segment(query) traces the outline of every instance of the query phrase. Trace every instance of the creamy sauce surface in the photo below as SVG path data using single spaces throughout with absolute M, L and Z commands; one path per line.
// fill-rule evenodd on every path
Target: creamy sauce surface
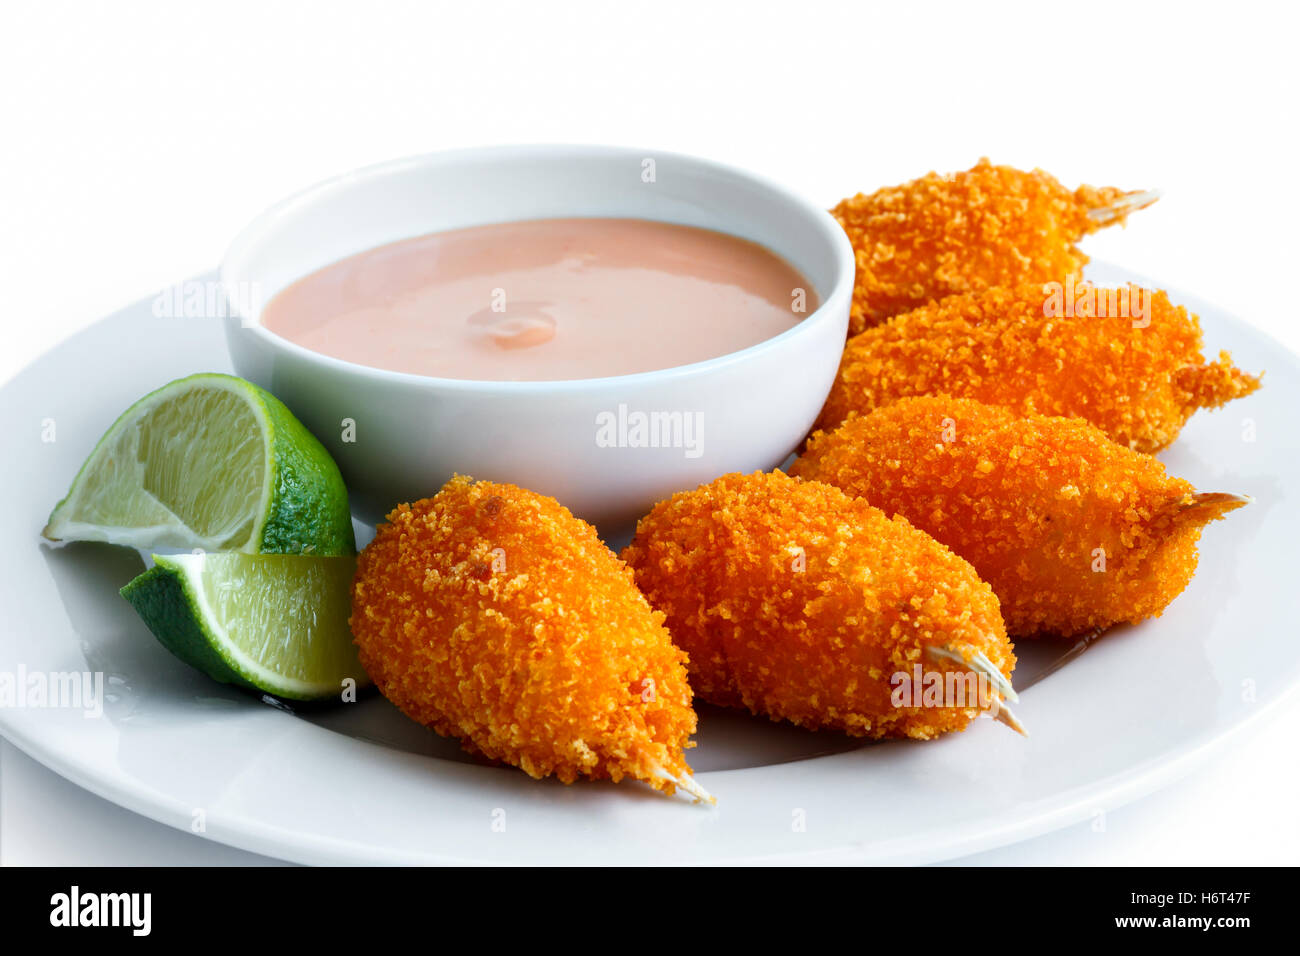
M 760 245 L 711 230 L 636 219 L 557 219 L 513 222 L 443 232 L 398 241 L 343 259 L 299 280 L 271 298 L 260 317 L 263 327 L 314 352 L 377 368 L 447 378 L 501 381 L 593 378 L 670 368 L 721 356 L 772 338 L 799 323 L 818 306 L 813 288 L 790 264 Z

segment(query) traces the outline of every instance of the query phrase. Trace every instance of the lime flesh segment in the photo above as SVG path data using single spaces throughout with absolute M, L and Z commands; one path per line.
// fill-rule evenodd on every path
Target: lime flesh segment
M 142 548 L 175 548 L 283 553 L 354 554 L 355 546 L 345 485 L 331 456 L 281 402 L 253 384 L 229 375 L 199 374 L 170 383 L 136 402 L 110 427 L 81 468 L 66 498 L 56 506 L 43 533 L 52 540 L 96 540 Z
M 294 700 L 339 699 L 342 694 L 369 682 L 358 660 L 348 623 L 355 558 L 343 556 L 221 554 L 155 556 L 155 566 L 125 585 L 122 592 L 161 643 L 184 661 L 219 681 Z

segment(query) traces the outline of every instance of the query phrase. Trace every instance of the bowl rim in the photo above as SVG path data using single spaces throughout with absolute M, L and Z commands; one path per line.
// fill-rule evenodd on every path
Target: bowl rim
M 378 381 L 467 392 L 546 392 L 602 389 L 624 384 L 632 387 L 704 374 L 739 363 L 812 334 L 827 322 L 834 322 L 842 300 L 851 298 L 856 268 L 855 255 L 847 235 L 829 212 L 795 191 L 763 175 L 731 164 L 677 151 L 599 144 L 561 143 L 465 147 L 434 151 L 373 163 L 318 181 L 272 204 L 244 226 L 227 247 L 219 271 L 219 281 L 228 305 L 225 321 L 233 334 L 250 334 L 278 350 L 335 371 Z M 245 323 L 230 289 L 239 280 L 233 276 L 232 260 L 244 254 L 247 246 L 288 215 L 355 181 L 435 163 L 540 156 L 551 158 L 568 154 L 583 157 L 649 156 L 679 160 L 745 181 L 779 196 L 803 211 L 828 239 L 835 253 L 835 277 L 829 292 L 809 315 L 785 331 L 740 350 L 684 365 L 632 373 L 575 379 L 525 380 L 458 379 L 382 369 L 319 353 L 266 329 L 260 321 Z M 847 331 L 847 301 L 842 306 Z

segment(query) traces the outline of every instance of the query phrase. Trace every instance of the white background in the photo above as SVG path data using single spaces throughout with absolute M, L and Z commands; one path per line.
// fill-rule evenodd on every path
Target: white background
M 606 142 L 685 151 L 734 162 L 779 179 L 828 206 L 846 194 L 971 165 L 978 158 L 1051 171 L 1065 183 L 1162 188 L 1166 198 L 1121 229 L 1089 238 L 1086 251 L 1218 303 L 1300 351 L 1300 325 L 1290 287 L 1300 255 L 1300 189 L 1296 186 L 1297 66 L 1294 19 L 1286 5 L 1104 4 L 870 4 L 540 3 L 122 3 L 98 5 L 6 0 L 0 14 L 0 284 L 5 296 L 0 381 L 50 346 L 116 308 L 216 265 L 233 233 L 271 201 L 331 174 L 396 156 L 462 145 L 534 141 Z M 1300 782 L 1294 738 L 1300 703 L 1293 699 L 1183 783 L 1109 815 L 1102 831 L 1089 824 L 971 859 L 999 863 L 1300 863 Z M 259 859 L 159 826 L 83 793 L 0 742 L 0 863 L 250 862 Z

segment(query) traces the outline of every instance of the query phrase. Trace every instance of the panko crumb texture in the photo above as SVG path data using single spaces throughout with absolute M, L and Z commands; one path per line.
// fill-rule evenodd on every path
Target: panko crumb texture
M 457 477 L 432 498 L 396 507 L 360 556 L 354 586 L 351 624 L 363 665 L 384 694 L 410 717 L 444 735 L 459 737 L 467 748 L 515 765 L 537 778 L 553 774 L 568 784 L 581 776 L 615 780 L 628 775 L 671 793 L 674 785 L 663 774 L 690 774 L 683 755 L 697 726 L 683 652 L 672 644 L 662 618 L 635 587 L 630 570 L 601 542 L 594 529 L 552 499 L 513 486 Z
M 1228 501 L 1195 505 L 1191 483 L 1168 474 L 1159 460 L 1113 443 L 1101 431 L 1082 420 L 1032 415 L 1022 418 L 1013 411 L 964 398 L 920 397 L 902 400 L 849 421 L 831 432 L 815 434 L 790 472 L 814 480 L 830 483 L 891 513 L 901 514 L 967 559 L 998 595 L 1009 634 L 1016 637 L 1049 633 L 1069 635 L 1158 615 L 1185 589 L 1195 571 L 1200 528 L 1237 505 Z
M 850 335 L 858 333 L 898 314 L 947 296 L 1036 280 L 1057 279 L 1080 272 L 1089 259 L 1075 245 L 1084 235 L 1125 219 L 1125 210 L 1099 220 L 1089 214 L 1131 194 L 1118 189 L 1082 186 L 1072 192 L 1043 170 L 1023 171 L 982 159 L 971 169 L 946 176 L 933 172 L 912 182 L 845 199 L 830 211 L 847 233 L 855 252 L 857 271 L 850 318 Z
M 854 736 L 928 738 L 964 727 L 979 711 L 968 707 L 896 707 L 891 699 L 891 676 L 920 664 L 926 671 L 948 670 L 924 653 L 929 646 L 948 646 L 967 658 L 981 650 L 1008 676 L 1015 661 L 993 593 L 966 562 L 916 528 L 832 487 L 775 473 L 732 474 L 659 503 L 639 524 L 635 539 L 623 554 L 652 604 L 664 611 L 674 639 L 689 652 L 692 684 L 700 698 L 726 706 L 739 706 L 809 728 L 836 728 Z
M 824 430 L 905 397 L 944 394 L 1010 407 L 1019 413 L 1085 418 L 1119 443 L 1143 452 L 1154 452 L 1170 444 L 1196 409 L 1219 406 L 1257 390 L 1260 378 L 1234 368 L 1227 353 L 1206 365 L 1199 321 L 1183 307 L 1173 305 L 1164 292 L 1133 288 L 1095 292 L 1095 314 L 1086 310 L 1089 300 L 1080 295 L 1084 309 L 1071 315 L 1045 315 L 1049 293 L 1040 283 L 947 298 L 897 317 L 848 340 L 835 382 L 815 428 Z M 1139 302 L 1150 315 L 1136 315 Z

